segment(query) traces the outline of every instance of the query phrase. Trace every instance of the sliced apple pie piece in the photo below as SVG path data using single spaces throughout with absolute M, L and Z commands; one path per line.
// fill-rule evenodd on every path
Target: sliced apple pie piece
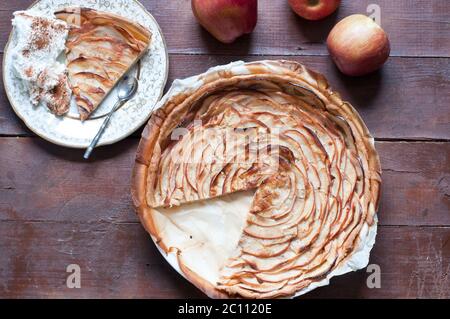
M 70 26 L 69 36 L 66 44 L 67 48 L 67 60 L 70 84 L 74 94 L 80 115 L 81 120 L 87 120 L 116 84 L 143 55 L 148 50 L 151 40 L 151 33 L 146 28 L 123 17 L 114 14 L 86 8 L 67 8 L 61 11 L 56 12 L 56 17 L 67 22 Z

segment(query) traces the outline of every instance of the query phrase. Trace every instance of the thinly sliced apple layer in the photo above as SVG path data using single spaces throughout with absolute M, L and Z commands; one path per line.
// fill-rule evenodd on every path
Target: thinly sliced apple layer
M 176 252 L 179 267 L 186 277 L 212 297 L 269 298 L 291 296 L 323 280 L 347 263 L 365 240 L 369 229 L 375 227 L 380 183 L 380 165 L 370 134 L 355 110 L 330 89 L 323 77 L 294 62 L 280 61 L 263 61 L 245 64 L 230 70 L 218 70 L 199 77 L 203 84 L 168 97 L 150 121 L 143 135 L 133 176 L 133 195 L 135 204 L 142 221 L 160 247 L 167 253 Z M 244 192 L 247 197 L 237 197 L 241 205 L 230 209 L 240 211 L 234 216 L 222 196 Z M 222 223 L 231 218 L 242 222 Z M 197 204 L 197 210 L 187 208 Z

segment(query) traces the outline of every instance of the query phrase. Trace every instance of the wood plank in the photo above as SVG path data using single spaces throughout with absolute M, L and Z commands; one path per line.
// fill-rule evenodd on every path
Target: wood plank
M 158 252 L 150 238 L 139 224 L 126 224 L 106 222 L 88 223 L 62 223 L 3 221 L 0 225 L 1 238 L 0 245 L 0 297 L 77 298 L 194 298 L 205 297 L 174 271 Z M 366 284 L 368 273 L 363 270 L 332 279 L 331 285 L 312 292 L 306 298 L 450 298 L 450 227 L 380 227 L 375 248 L 371 255 L 370 263 L 379 265 L 381 272 L 381 289 L 369 289 Z M 66 267 L 70 264 L 78 264 L 81 269 L 81 289 L 67 289 L 66 284 Z
M 0 207 L 0 220 L 70 222 L 137 222 L 130 198 L 130 178 L 138 139 L 128 139 L 113 146 L 101 148 L 93 154 L 93 159 L 87 164 L 82 158 L 82 151 L 65 149 L 36 138 L 0 138 Z M 450 225 L 450 143 L 410 143 L 378 142 L 376 146 L 380 154 L 383 170 L 383 182 L 381 204 L 379 215 L 381 225 Z
M 271 55 L 327 55 L 325 43 L 326 38 L 333 25 L 342 18 L 351 14 L 358 13 L 366 14 L 367 8 L 374 1 L 343 1 L 341 6 L 337 13 L 320 22 L 309 22 L 298 17 L 291 11 L 286 1 L 259 0 L 259 22 L 253 34 L 242 38 L 231 45 L 220 44 L 198 25 L 191 11 L 189 0 L 168 1 L 150 0 L 141 1 L 153 15 L 161 26 L 171 53 L 222 54 L 258 55 L 262 54 Z M 392 56 L 441 56 L 450 57 L 450 43 L 447 38 L 450 31 L 450 7 L 447 0 L 420 0 L 416 1 L 404 0 L 378 0 L 381 10 L 382 26 L 389 35 L 392 45 Z M 3 1 L 0 5 L 0 46 L 2 50 L 11 29 L 10 22 L 13 10 L 23 10 L 31 4 L 33 0 L 16 0 L 14 1 Z
M 450 139 L 450 78 L 449 59 L 438 59 L 392 58 L 384 68 L 378 72 L 361 78 L 354 78 L 343 76 L 328 57 L 290 57 L 288 58 L 302 63 L 313 69 L 326 75 L 332 87 L 356 107 L 373 135 L 377 138 L 422 139 Z M 280 56 L 243 57 L 214 56 L 171 56 L 170 79 L 181 78 L 202 72 L 210 67 L 238 60 L 250 61 L 264 59 L 280 59 Z
M 0 298 L 34 297 L 41 298 L 99 298 L 112 297 L 135 298 L 139 297 L 174 298 L 202 296 L 195 288 L 181 279 L 177 273 L 166 264 L 152 243 L 150 238 L 139 224 L 119 224 L 108 222 L 80 224 L 67 222 L 59 223 L 44 223 L 0 222 L 0 233 L 3 239 L 0 248 Z M 66 285 L 66 267 L 71 264 L 78 264 L 81 268 L 82 289 L 68 289 Z
M 377 142 L 376 146 L 379 153 L 383 172 L 382 194 L 379 213 L 380 223 L 387 225 L 450 225 L 450 143 L 409 143 Z
M 444 58 L 429 58 L 425 59 L 411 58 L 392 58 L 381 71 L 362 78 L 350 78 L 342 75 L 327 57 L 288 57 L 303 63 L 313 69 L 327 75 L 330 84 L 358 109 L 375 138 L 417 139 L 450 139 L 450 70 L 448 66 L 450 59 Z M 245 57 L 241 56 L 210 56 L 170 55 L 170 73 L 168 83 L 168 88 L 174 79 L 187 77 L 204 72 L 210 67 L 238 60 L 278 59 L 283 57 L 277 56 Z M 4 90 L 0 88 L 0 135 L 32 135 L 14 114 L 6 97 Z M 141 135 L 139 130 L 134 136 Z

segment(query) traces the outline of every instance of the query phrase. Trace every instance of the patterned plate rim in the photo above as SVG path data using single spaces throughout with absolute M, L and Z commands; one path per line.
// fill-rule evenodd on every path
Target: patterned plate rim
M 135 132 L 147 122 L 156 106 L 163 95 L 165 87 L 167 83 L 169 71 L 169 57 L 167 44 L 161 28 L 157 21 L 139 0 L 131 0 L 141 8 L 146 15 L 153 21 L 157 28 L 161 38 L 165 53 L 166 64 L 164 80 L 156 102 L 155 101 L 155 106 L 149 114 L 142 119 L 135 129 L 130 130 L 116 138 L 108 141 L 101 141 L 98 146 L 112 145 L 128 137 Z M 20 112 L 13 102 L 14 101 L 11 97 L 8 91 L 6 77 L 6 61 L 10 44 L 12 40 L 14 30 L 12 28 L 4 48 L 4 53 L 2 61 L 2 77 L 4 90 L 11 106 L 14 112 L 26 126 L 31 131 L 38 136 L 49 142 L 60 146 L 78 149 L 85 149 L 87 146 L 76 144 L 65 143 L 40 133 L 33 129 L 24 116 Z M 43 0 L 36 0 L 29 6 L 25 10 L 31 9 Z

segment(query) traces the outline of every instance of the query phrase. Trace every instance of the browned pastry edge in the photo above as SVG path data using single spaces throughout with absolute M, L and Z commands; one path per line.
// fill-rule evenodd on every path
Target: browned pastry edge
M 321 100 L 328 100 L 333 102 L 326 106 L 331 113 L 334 107 L 351 119 L 356 128 L 365 139 L 356 142 L 367 154 L 370 175 L 370 184 L 376 212 L 379 206 L 381 175 L 381 167 L 378 155 L 373 144 L 373 140 L 368 129 L 357 112 L 350 103 L 342 101 L 340 95 L 329 88 L 329 84 L 324 76 L 308 69 L 301 64 L 293 61 L 277 60 L 279 61 L 268 61 L 252 62 L 245 65 L 251 74 L 247 75 L 234 75 L 228 71 L 215 71 L 202 78 L 206 83 L 196 90 L 188 93 L 182 93 L 170 98 L 153 114 L 145 128 L 138 148 L 132 176 L 131 194 L 134 206 L 139 217 L 146 230 L 151 234 L 154 240 L 165 253 L 170 253 L 170 248 L 165 245 L 153 220 L 152 215 L 153 210 L 147 203 L 147 183 L 152 182 L 147 180 L 149 171 L 156 169 L 161 150 L 154 147 L 162 139 L 169 133 L 164 130 L 180 123 L 187 112 L 191 103 L 211 92 L 226 86 L 237 84 L 242 81 L 259 79 L 293 83 L 299 85 L 304 85 Z M 193 272 L 180 262 L 180 268 L 187 279 L 211 298 L 227 298 L 234 297 L 220 291 L 208 282 Z M 264 63 L 283 68 L 283 74 L 273 73 L 268 73 L 269 69 Z M 374 220 L 368 220 L 369 225 L 373 224 Z

